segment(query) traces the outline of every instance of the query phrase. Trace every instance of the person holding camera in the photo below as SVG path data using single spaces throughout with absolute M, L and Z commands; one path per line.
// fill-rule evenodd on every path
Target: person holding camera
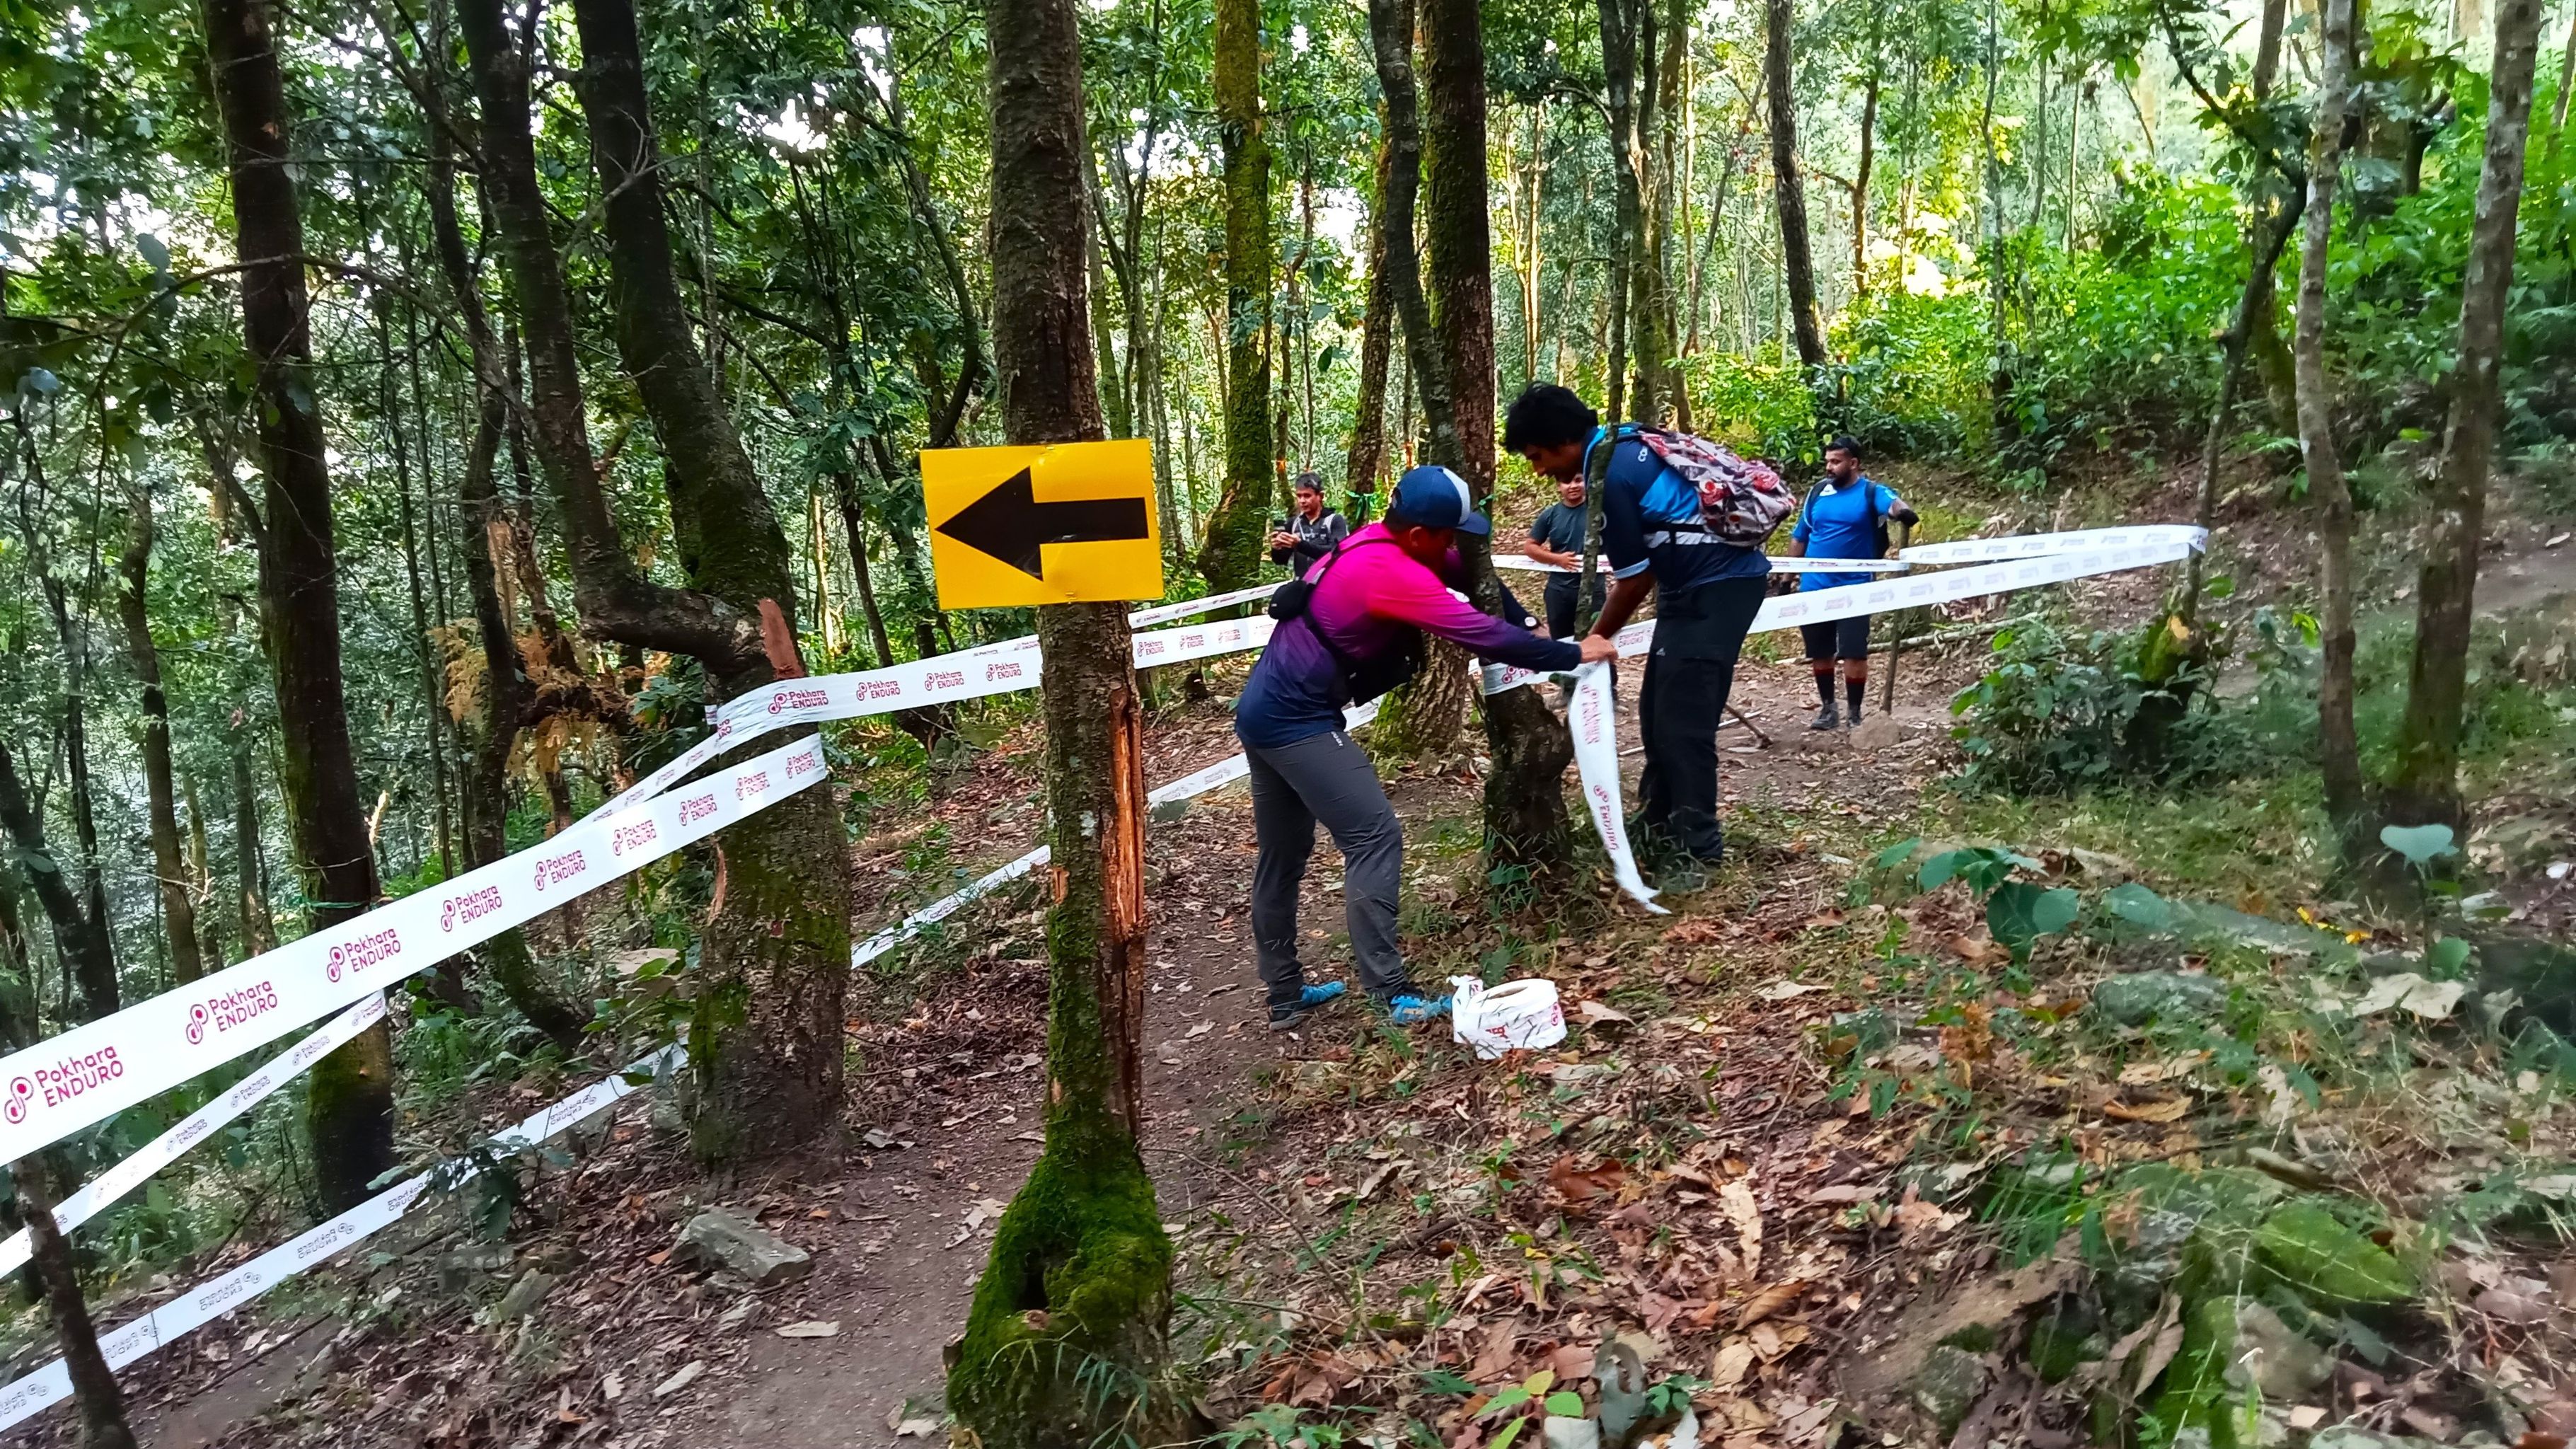
M 1332 550 L 1351 533 L 1344 516 L 1327 508 L 1320 478 L 1313 472 L 1301 472 L 1293 482 L 1292 493 L 1297 511 L 1289 518 L 1273 520 L 1274 527 L 1269 539 L 1271 562 L 1288 566 L 1300 574 Z
M 1235 727 L 1249 766 L 1257 847 L 1250 920 L 1272 1028 L 1285 1031 L 1345 992 L 1341 982 L 1309 984 L 1298 953 L 1298 900 L 1319 821 L 1343 854 L 1346 921 L 1361 985 L 1399 1025 L 1413 1025 L 1446 1015 L 1449 997 L 1427 995 L 1412 983 L 1398 950 L 1397 909 L 1402 870 L 1402 827 L 1369 758 L 1346 732 L 1344 709 L 1376 698 L 1410 678 L 1423 659 L 1425 633 L 1447 639 L 1484 658 L 1535 670 L 1562 671 L 1616 655 L 1609 638 L 1559 641 L 1479 610 L 1450 590 L 1465 580 L 1453 542 L 1458 534 L 1489 535 L 1490 521 L 1472 509 L 1467 484 L 1448 468 L 1423 465 L 1401 476 L 1384 517 L 1352 534 L 1274 596 L 1269 613 L 1280 621 L 1236 702 Z

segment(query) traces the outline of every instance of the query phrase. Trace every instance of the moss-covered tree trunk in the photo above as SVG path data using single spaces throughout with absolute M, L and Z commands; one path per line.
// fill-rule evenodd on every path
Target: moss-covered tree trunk
M 149 836 L 174 982 L 186 984 L 204 974 L 191 877 L 182 848 L 173 771 L 168 709 L 156 647 L 150 629 L 148 601 L 149 564 L 155 536 L 151 496 L 138 488 L 131 497 L 127 545 L 120 559 L 119 612 L 140 697 L 140 752 L 145 769 Z
M 1766 0 L 1764 70 L 1777 215 L 1781 234 L 1783 271 L 1793 335 L 1802 366 L 1812 372 L 1828 361 L 1817 301 L 1803 177 L 1798 161 L 1795 94 L 1791 61 L 1796 0 Z
M 1496 471 L 1494 338 L 1485 125 L 1485 74 L 1480 15 L 1475 0 L 1422 0 L 1420 20 L 1428 107 L 1424 168 L 1429 296 L 1439 369 L 1445 374 L 1457 442 L 1455 459 L 1443 459 L 1466 479 L 1479 507 L 1491 513 Z M 1535 690 L 1523 688 L 1485 698 L 1483 712 L 1491 765 L 1483 794 L 1488 863 L 1545 885 L 1565 881 L 1571 840 L 1563 786 L 1573 747 L 1567 730 Z M 1490 563 L 1489 539 L 1460 535 L 1472 600 L 1488 613 L 1505 614 L 1503 589 Z
M 228 145 L 237 254 L 246 259 L 241 278 L 246 347 L 256 366 L 255 409 L 265 490 L 258 557 L 263 644 L 274 673 L 282 743 L 280 772 L 290 831 L 317 929 L 361 914 L 376 901 L 378 884 L 344 705 L 331 480 L 310 346 L 303 237 L 290 148 L 290 123 L 266 0 L 205 0 L 203 17 Z M 307 1119 L 320 1195 L 334 1211 L 354 1206 L 394 1161 L 392 1063 L 389 1028 L 381 1021 L 318 1062 L 308 1084 Z
M 2475 206 L 2461 306 L 2458 354 L 2441 466 L 2430 500 L 2435 507 L 2433 535 L 2419 571 L 2416 633 L 2395 764 L 2386 791 L 2389 815 L 2400 824 L 2463 823 L 2457 779 L 2475 586 L 2501 395 L 2504 316 L 2515 263 L 2516 227 L 2523 185 L 2540 11 L 2538 0 L 2502 0 L 2497 9 L 2483 169 Z
M 1254 579 L 1264 555 L 1263 543 L 1273 488 L 1273 432 L 1268 410 L 1272 362 L 1266 344 L 1271 332 L 1272 248 L 1268 143 L 1263 130 L 1260 94 L 1261 7 L 1258 0 L 1216 0 L 1213 65 L 1225 199 L 1226 359 L 1224 479 L 1217 505 L 1207 522 L 1196 563 L 1212 592 L 1244 587 Z
M 601 185 L 617 346 L 666 455 L 665 483 L 682 567 L 694 589 L 751 618 L 773 607 L 784 620 L 784 659 L 771 652 L 705 661 L 720 697 L 729 697 L 803 670 L 795 657 L 794 557 L 699 349 L 680 289 L 665 216 L 660 156 L 652 131 L 640 37 L 631 0 L 580 0 L 575 8 L 584 61 L 578 89 Z M 829 789 L 797 793 L 729 829 L 719 843 L 726 865 L 727 899 L 702 933 L 700 989 L 691 1025 L 690 1051 L 700 1090 L 691 1143 L 702 1162 L 723 1164 L 811 1145 L 837 1129 L 843 1098 L 843 1020 L 850 961 L 847 850 Z
M 1416 200 L 1422 184 L 1424 148 L 1420 96 L 1413 60 L 1415 10 L 1411 0 L 1370 0 L 1371 33 L 1386 118 L 1385 151 L 1376 225 L 1389 240 L 1382 258 L 1384 288 L 1403 338 L 1408 372 L 1423 402 L 1425 460 L 1464 471 L 1457 416 L 1424 291 L 1416 247 Z M 1431 640 L 1417 678 L 1389 696 L 1372 733 L 1371 750 L 1384 758 L 1449 759 L 1463 746 L 1473 690 L 1465 652 L 1440 640 Z
M 1146 937 L 1143 860 L 1146 813 L 1140 713 L 1123 605 L 1087 602 L 1040 609 L 1050 840 L 1048 1095 L 1043 1152 L 1001 1220 L 948 1381 L 950 1406 L 982 1449 L 1087 1449 L 1100 1443 L 1163 1444 L 1196 1437 L 1185 1401 L 1166 1388 L 1171 1254 L 1139 1148 Z M 1007 438 L 1016 445 L 1097 440 L 1104 433 L 1088 327 L 1083 172 L 1086 149 L 1078 30 L 1072 0 L 988 0 L 994 338 Z
M 443 63 L 428 76 L 425 100 L 432 114 L 426 188 L 435 251 L 466 334 L 476 375 L 476 425 L 458 484 L 460 552 L 484 661 L 484 721 L 471 740 L 460 794 L 468 868 L 491 864 L 506 855 L 507 763 L 517 738 L 535 708 L 535 691 L 498 588 L 499 570 L 518 549 L 514 525 L 497 487 L 496 464 L 507 421 L 509 369 L 501 354 L 458 220 L 445 88 L 449 78 Z M 522 931 L 514 927 L 492 938 L 480 951 L 486 969 L 507 1000 L 568 1055 L 580 1051 L 587 1018 L 544 977 Z

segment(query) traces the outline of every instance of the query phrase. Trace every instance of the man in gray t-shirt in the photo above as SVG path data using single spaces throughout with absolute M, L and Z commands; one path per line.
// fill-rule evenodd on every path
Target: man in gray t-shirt
M 1301 577 L 1314 562 L 1329 554 L 1351 531 L 1342 515 L 1326 508 L 1321 481 L 1312 471 L 1298 475 L 1292 487 L 1297 512 L 1269 537 L 1271 562 L 1288 566 Z
M 1580 570 L 1588 523 L 1586 483 L 1580 474 L 1559 484 L 1560 501 L 1545 508 L 1532 523 L 1521 553 L 1532 560 L 1567 570 Z M 1543 595 L 1549 636 L 1560 639 L 1572 636 L 1576 626 L 1578 574 L 1569 572 L 1548 574 Z M 1590 592 L 1592 605 L 1596 611 L 1602 603 L 1606 566 L 1595 564 L 1601 571 L 1595 575 Z

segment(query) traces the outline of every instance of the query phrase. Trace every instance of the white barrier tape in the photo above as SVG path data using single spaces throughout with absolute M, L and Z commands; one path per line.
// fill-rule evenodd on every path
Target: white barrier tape
M 2195 551 L 2206 544 L 2206 531 L 2190 525 L 2157 524 L 2010 536 L 1916 545 L 1899 550 L 1898 560 L 1916 564 L 1946 564 L 2027 558 L 2047 554 L 2076 552 L 2098 547 L 2113 547 L 2182 542 Z
M 301 1025 L 371 995 L 816 783 L 826 775 L 819 736 L 778 748 L 690 788 L 605 816 L 595 815 L 541 844 L 192 983 L 0 1059 L 0 1161 L 14 1160 L 295 1031 Z
M 1884 559 L 1840 559 L 1794 557 L 1783 555 L 1767 555 L 1772 571 L 1776 573 L 1811 572 L 1903 572 L 1922 560 Z M 1496 568 L 1556 574 L 1573 574 L 1581 571 L 1542 562 L 1523 555 L 1497 554 L 1491 559 Z M 1610 572 L 1606 564 L 1599 571 L 1606 579 Z
M 972 901 L 1048 862 L 1052 847 L 1042 845 L 867 938 L 853 950 L 853 967 L 863 966 Z M 1249 758 L 1241 753 L 1166 783 L 1147 794 L 1149 807 L 1202 795 L 1249 775 Z M 1375 701 L 1345 710 L 1345 729 L 1354 731 L 1374 720 L 1380 707 Z
M 212 1133 L 284 1087 L 321 1058 L 385 1016 L 387 1010 L 382 992 L 374 992 L 284 1053 L 259 1068 L 128 1157 L 62 1200 L 53 1211 L 58 1228 L 67 1234 L 125 1196 Z M 13 1272 L 31 1259 L 31 1235 L 23 1228 L 0 1245 L 0 1274 Z
M 2196 528 L 2160 526 L 2053 536 L 2083 538 L 2090 546 L 2080 551 L 1768 598 L 1760 607 L 1748 633 L 1977 597 L 2178 560 L 2203 547 L 2206 536 Z M 1580 694 L 1583 676 L 1578 674 L 1578 696 L 1571 721 L 1587 803 L 1623 890 L 1654 911 L 1624 833 L 1623 804 L 1616 764 L 1615 732 L 1607 705 L 1606 666 L 1586 666 L 1599 671 L 1601 740 L 1593 744 L 1594 764 L 1585 766 L 1586 721 Z M 1526 685 L 1541 675 L 1503 666 L 1485 665 L 1479 687 L 1488 694 Z M 1616 639 L 1623 657 L 1645 652 L 1651 645 L 1652 621 L 1622 629 Z
M 397 1221 L 415 1205 L 439 1172 L 461 1168 L 460 1182 L 480 1169 L 458 1158 L 395 1185 L 371 1199 L 216 1278 L 195 1286 L 143 1315 L 101 1335 L 100 1346 L 111 1370 L 125 1367 L 207 1323 L 227 1315 Z M 680 1048 L 673 1045 L 538 1112 L 490 1141 L 535 1143 L 549 1139 L 639 1089 L 627 1077 L 658 1072 L 681 1061 Z M 0 1390 L 0 1429 L 11 1427 L 72 1395 L 67 1367 L 59 1356 Z
M 1128 617 L 1131 628 L 1140 628 L 1151 624 L 1192 617 L 1224 607 L 1257 600 L 1265 601 L 1281 587 L 1281 583 L 1266 583 L 1221 594 L 1156 606 L 1132 612 Z
M 660 794 L 716 756 L 774 730 L 798 724 L 879 715 L 922 706 L 1036 688 L 1041 678 L 1042 656 L 1034 636 L 870 671 L 776 681 L 729 700 L 718 712 L 710 735 L 594 812 L 592 819 Z M 1133 661 L 1138 669 L 1175 664 L 1261 648 L 1277 622 L 1257 614 L 1251 618 L 1141 632 L 1132 635 Z M 1243 601 L 1240 591 L 1217 604 L 1192 600 L 1186 608 L 1221 607 Z
M 1668 909 L 1655 903 L 1656 890 L 1644 884 L 1625 830 L 1614 705 L 1610 693 L 1610 664 L 1598 662 L 1583 665 L 1575 672 L 1575 688 L 1568 710 L 1575 760 L 1588 811 L 1612 862 L 1614 876 L 1621 888 L 1651 914 L 1669 914 Z

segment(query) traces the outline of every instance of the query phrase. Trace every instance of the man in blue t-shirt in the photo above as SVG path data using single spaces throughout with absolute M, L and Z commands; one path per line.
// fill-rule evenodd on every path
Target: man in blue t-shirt
M 1879 559 L 1887 552 L 1886 525 L 1890 522 L 1911 526 L 1919 519 L 1897 494 L 1861 474 L 1858 443 L 1843 435 L 1827 446 L 1824 456 L 1826 472 L 1801 505 L 1788 556 L 1824 559 Z M 1836 661 L 1841 663 L 1850 725 L 1858 725 L 1864 709 L 1871 616 L 1860 615 L 1802 625 L 1802 636 L 1821 706 L 1811 728 L 1822 731 L 1841 726 L 1833 690 Z M 1799 586 L 1803 593 L 1863 583 L 1871 574 L 1806 572 Z
M 1637 821 L 1642 842 L 1665 857 L 1656 875 L 1663 889 L 1695 890 L 1722 856 L 1715 735 L 1727 703 L 1742 641 L 1765 595 L 1770 564 L 1761 550 L 1724 543 L 1702 525 L 1697 490 L 1628 429 L 1606 429 L 1577 395 L 1558 385 L 1531 382 L 1506 412 L 1503 446 L 1555 481 L 1597 477 L 1603 493 L 1602 551 L 1614 581 L 1592 634 L 1614 638 L 1651 591 L 1656 598 L 1657 624 L 1638 703 L 1645 756 Z

